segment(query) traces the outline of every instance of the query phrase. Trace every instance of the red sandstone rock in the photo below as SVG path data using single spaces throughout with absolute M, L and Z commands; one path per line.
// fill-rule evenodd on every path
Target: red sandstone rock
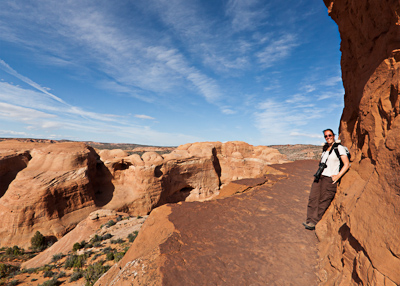
M 340 136 L 344 144 L 350 148 L 353 155 L 352 169 L 344 178 L 334 201 L 321 222 L 317 226 L 317 233 L 320 240 L 321 267 L 320 276 L 325 285 L 400 285 L 400 249 L 398 239 L 400 235 L 400 191 L 400 162 L 400 122 L 399 91 L 400 69 L 400 0 L 365 1 L 345 0 L 324 0 L 331 16 L 338 25 L 341 38 L 342 64 L 342 74 L 345 91 L 345 105 L 340 126 Z
M 31 157 L 25 168 L 19 171 L 15 178 L 9 185 L 5 193 L 0 199 L 0 214 L 2 221 L 0 228 L 1 245 L 19 245 L 25 247 L 29 246 L 30 239 L 37 230 L 41 231 L 45 236 L 52 236 L 59 238 L 95 209 L 94 192 L 94 178 L 96 174 L 96 153 L 90 148 L 83 144 L 77 143 L 47 144 L 25 144 L 21 143 L 11 146 L 6 142 L 0 142 L 0 148 L 8 150 L 13 149 L 17 152 L 23 152 Z M 8 159 L 3 157 L 1 161 Z
M 267 175 L 263 178 L 236 181 L 228 185 L 240 192 L 248 188 L 246 193 L 205 202 L 183 202 L 161 206 L 152 211 L 132 246 L 121 261 L 115 265 L 95 283 L 99 286 L 137 285 L 300 285 L 309 286 L 316 285 L 317 280 L 314 271 L 317 255 L 315 246 L 316 240 L 314 233 L 305 230 L 301 225 L 312 179 L 312 175 L 317 165 L 317 161 L 298 161 L 274 167 L 276 175 Z
M 259 146 L 255 147 L 242 142 L 210 142 L 187 144 L 179 147 L 171 153 L 162 156 L 155 152 L 146 152 L 141 157 L 137 154 L 129 155 L 124 150 L 105 150 L 99 151 L 100 156 L 90 147 L 82 143 L 45 143 L 31 142 L 27 143 L 2 141 L 0 145 L 0 184 L 1 195 L 0 202 L 0 215 L 5 218 L 0 226 L 0 246 L 11 246 L 16 244 L 25 247 L 29 246 L 31 237 L 38 229 L 44 236 L 52 236 L 58 239 L 72 229 L 92 211 L 100 208 L 126 212 L 133 215 L 145 215 L 155 207 L 168 203 L 184 201 L 206 200 L 218 195 L 220 187 L 235 179 L 250 177 L 259 177 L 269 172 L 269 164 L 285 161 L 285 157 L 273 148 Z

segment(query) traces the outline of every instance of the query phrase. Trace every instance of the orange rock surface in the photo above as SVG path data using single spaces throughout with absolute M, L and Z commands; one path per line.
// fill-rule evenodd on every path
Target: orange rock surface
M 220 187 L 235 179 L 250 177 L 258 177 L 268 172 L 269 164 L 283 162 L 286 158 L 275 149 L 263 146 L 252 146 L 242 142 L 210 142 L 187 144 L 179 147 L 170 153 L 162 156 L 155 152 L 146 152 L 141 156 L 134 154 L 129 156 L 127 152 L 122 150 L 102 150 L 97 153 L 94 149 L 82 143 L 33 142 L 5 141 L 0 142 L 0 214 L 3 219 L 0 229 L 0 246 L 9 246 L 16 245 L 28 247 L 32 236 L 38 230 L 45 236 L 59 239 L 95 210 L 100 208 L 124 212 L 134 215 L 145 215 L 155 207 L 168 203 L 209 199 L 219 194 Z
M 350 147 L 353 157 L 351 169 L 343 179 L 335 200 L 316 230 L 320 241 L 321 268 L 320 277 L 324 285 L 400 285 L 400 246 L 399 242 L 400 232 L 400 175 L 400 116 L 399 96 L 400 64 L 400 0 L 363 1 L 349 0 L 324 0 L 331 17 L 338 25 L 341 38 L 342 57 L 341 61 L 343 82 L 345 90 L 345 105 L 340 125 L 340 136 L 344 145 Z
M 119 263 L 115 265 L 96 282 L 96 286 L 136 285 L 301 285 L 308 286 L 317 285 L 317 278 L 314 272 L 317 261 L 316 245 L 317 241 L 313 232 L 304 230 L 301 224 L 303 220 L 313 173 L 319 162 L 308 160 L 272 166 L 277 174 L 269 174 L 262 178 L 241 180 L 228 184 L 230 190 L 235 189 L 231 193 L 247 191 L 238 195 L 202 202 L 183 202 L 161 206 L 152 211 L 130 249 Z

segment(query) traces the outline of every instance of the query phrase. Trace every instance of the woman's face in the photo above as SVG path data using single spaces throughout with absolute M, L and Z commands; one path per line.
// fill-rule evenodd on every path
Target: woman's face
M 332 132 L 328 131 L 325 131 L 324 134 L 325 139 L 328 144 L 333 144 L 335 140 L 335 138 Z

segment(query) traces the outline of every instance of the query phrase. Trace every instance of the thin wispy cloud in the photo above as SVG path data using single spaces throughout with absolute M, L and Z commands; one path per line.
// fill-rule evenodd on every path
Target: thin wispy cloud
M 331 99 L 339 111 L 342 104 L 338 63 L 331 64 L 325 55 L 332 54 L 332 42 L 324 44 L 322 38 L 331 39 L 321 25 L 326 20 L 315 5 L 306 1 L 288 2 L 252 0 L 205 1 L 163 0 L 102 2 L 5 0 L 0 2 L 0 39 L 4 52 L 0 61 L 0 76 L 5 79 L 0 83 L 0 103 L 6 104 L 9 110 L 0 112 L 0 121 L 15 125 L 15 132 L 51 136 L 62 135 L 68 139 L 97 134 L 98 138 L 109 135 L 111 139 L 128 138 L 137 143 L 167 141 L 171 144 L 180 140 L 226 140 L 221 137 L 252 140 L 258 144 L 268 142 L 271 128 L 267 122 L 271 119 L 276 131 L 287 128 L 280 138 L 306 138 L 307 136 L 291 136 L 290 132 L 309 134 L 314 132 L 302 132 L 301 128 L 309 128 L 310 119 L 321 115 L 325 103 Z M 318 39 L 319 50 L 309 51 L 314 35 L 321 35 Z M 231 131 L 240 127 L 241 133 Z M 305 60 L 309 58 L 313 60 L 309 65 Z M 185 119 L 178 123 L 177 118 Z
M 265 22 L 269 12 L 259 4 L 262 3 L 258 0 L 229 0 L 226 5 L 226 14 L 232 18 L 231 22 L 233 30 L 237 31 L 250 30 L 254 30 L 256 29 Z
M 143 115 L 137 114 L 138 115 L 134 115 L 134 117 L 142 119 L 151 120 L 155 120 L 155 118 L 147 115 Z
M 265 68 L 271 67 L 275 63 L 288 57 L 295 47 L 299 45 L 297 41 L 296 36 L 292 34 L 286 34 L 277 39 L 272 40 L 261 52 L 257 53 L 257 56 L 260 64 Z

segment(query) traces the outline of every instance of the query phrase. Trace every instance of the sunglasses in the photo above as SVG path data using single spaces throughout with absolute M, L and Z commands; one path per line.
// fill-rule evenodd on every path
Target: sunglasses
M 329 138 L 334 136 L 331 134 L 327 135 L 325 135 L 324 138 Z

